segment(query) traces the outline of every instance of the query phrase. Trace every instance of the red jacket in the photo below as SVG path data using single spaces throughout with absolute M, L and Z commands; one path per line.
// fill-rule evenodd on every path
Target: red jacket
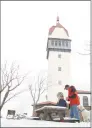
M 70 106 L 75 105 L 79 105 L 80 103 L 79 97 L 76 91 L 75 92 L 71 92 L 71 88 L 68 89 L 68 99 L 70 102 Z M 76 94 L 76 97 L 74 98 L 69 98 L 70 97 L 74 94 Z

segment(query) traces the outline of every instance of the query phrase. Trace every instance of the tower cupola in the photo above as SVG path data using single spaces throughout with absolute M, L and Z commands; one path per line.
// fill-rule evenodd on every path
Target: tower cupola
M 47 60 L 49 56 L 49 52 L 50 50 L 53 51 L 51 50 L 56 51 L 67 52 L 71 52 L 71 39 L 69 38 L 69 34 L 67 30 L 64 26 L 60 24 L 59 20 L 59 16 L 57 16 L 56 23 L 56 25 L 51 27 L 50 27 L 48 35 L 47 48 Z

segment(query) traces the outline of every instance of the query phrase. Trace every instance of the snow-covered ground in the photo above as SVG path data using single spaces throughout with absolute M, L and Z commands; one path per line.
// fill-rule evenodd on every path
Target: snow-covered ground
M 1 127 L 90 127 L 90 123 L 83 123 L 85 122 L 77 123 L 71 123 L 57 122 L 46 121 L 36 120 L 26 120 L 28 119 L 15 120 L 11 119 L 1 118 Z

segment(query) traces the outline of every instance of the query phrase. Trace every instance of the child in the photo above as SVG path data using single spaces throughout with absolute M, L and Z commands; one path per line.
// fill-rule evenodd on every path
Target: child
M 67 103 L 64 99 L 63 93 L 59 92 L 57 95 L 58 101 L 56 105 L 59 106 L 63 107 L 67 107 Z M 65 111 L 63 114 L 64 118 L 65 116 Z
M 67 103 L 64 99 L 63 93 L 59 92 L 57 95 L 58 100 L 57 105 L 58 106 L 67 107 Z

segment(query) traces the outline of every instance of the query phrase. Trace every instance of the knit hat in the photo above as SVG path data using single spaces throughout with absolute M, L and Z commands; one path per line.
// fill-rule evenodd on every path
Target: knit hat
M 57 97 L 62 97 L 63 95 L 63 93 L 62 92 L 58 92 L 57 95 Z

